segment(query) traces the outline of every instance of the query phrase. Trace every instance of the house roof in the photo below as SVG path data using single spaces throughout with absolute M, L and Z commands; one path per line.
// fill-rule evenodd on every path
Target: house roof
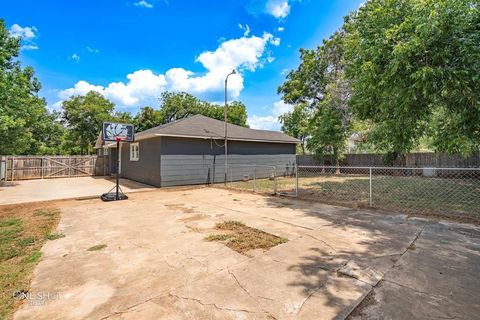
M 192 138 L 203 138 L 224 139 L 224 122 L 201 115 L 194 115 L 190 117 L 185 118 L 163 125 L 152 128 L 135 134 L 135 140 L 141 140 L 159 136 L 187 137 Z M 276 131 L 260 130 L 247 128 L 232 124 L 227 124 L 227 131 L 228 140 L 251 141 L 262 142 L 285 143 L 299 143 L 300 141 L 281 132 Z

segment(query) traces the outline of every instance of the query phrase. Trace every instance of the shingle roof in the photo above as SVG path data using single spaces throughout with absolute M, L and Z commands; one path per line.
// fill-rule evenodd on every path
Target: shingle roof
M 187 137 L 224 139 L 224 122 L 201 115 L 195 115 L 190 117 L 181 119 L 177 121 L 149 129 L 135 134 L 135 140 L 140 140 L 157 136 L 170 136 Z M 281 132 L 275 131 L 260 130 L 247 128 L 232 124 L 227 124 L 228 136 L 228 140 L 258 141 L 284 143 L 299 143 L 300 141 Z

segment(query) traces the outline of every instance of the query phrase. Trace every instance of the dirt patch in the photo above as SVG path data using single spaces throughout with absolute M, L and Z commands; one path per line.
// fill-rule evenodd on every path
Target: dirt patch
M 181 221 L 185 222 L 189 222 L 201 220 L 208 218 L 208 216 L 203 214 L 198 214 L 184 218 L 178 219 Z
M 33 269 L 41 257 L 40 249 L 47 240 L 59 239 L 58 234 L 52 232 L 58 224 L 60 216 L 60 210 L 56 207 L 54 203 L 31 203 L 29 204 L 24 204 L 0 206 L 0 295 L 0 319 L 6 319 L 10 318 L 16 306 L 20 305 L 22 301 L 13 299 L 14 292 L 28 292 Z
M 184 213 L 193 213 L 195 209 L 187 207 L 183 204 L 168 204 L 166 205 L 165 205 L 168 209 L 173 210 L 179 210 L 183 212 Z
M 99 251 L 107 247 L 107 245 L 105 244 L 98 244 L 100 245 L 96 245 L 91 247 L 86 250 L 88 251 Z
M 208 241 L 218 241 L 223 243 L 228 247 L 240 253 L 245 254 L 251 250 L 260 249 L 267 250 L 279 244 L 286 243 L 288 239 L 279 237 L 265 232 L 264 231 L 247 226 L 243 223 L 238 221 L 226 221 L 228 222 L 217 223 L 215 229 L 222 232 L 212 234 L 205 238 Z

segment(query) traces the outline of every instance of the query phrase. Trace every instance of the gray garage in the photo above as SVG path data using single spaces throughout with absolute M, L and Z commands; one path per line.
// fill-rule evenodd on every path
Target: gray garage
M 181 185 L 201 184 L 223 182 L 225 174 L 224 163 L 224 122 L 200 115 L 196 115 L 150 129 L 135 134 L 135 143 L 122 143 L 120 147 L 120 172 L 122 177 L 159 187 Z M 265 166 L 275 166 L 278 174 L 290 174 L 293 170 L 295 163 L 296 144 L 300 141 L 281 132 L 250 129 L 228 123 L 228 180 L 237 180 L 242 179 L 251 171 L 251 167 L 255 165 L 258 177 L 271 175 L 271 169 Z M 112 156 L 116 154 L 114 143 L 107 146 Z M 111 161 L 111 171 L 115 172 L 114 161 Z

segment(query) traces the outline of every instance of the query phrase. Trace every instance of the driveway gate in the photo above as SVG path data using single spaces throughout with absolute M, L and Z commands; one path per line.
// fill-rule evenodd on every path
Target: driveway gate
M 51 178 L 70 177 L 94 176 L 97 159 L 97 156 L 7 156 L 5 162 L 6 162 L 5 179 L 7 181 Z

